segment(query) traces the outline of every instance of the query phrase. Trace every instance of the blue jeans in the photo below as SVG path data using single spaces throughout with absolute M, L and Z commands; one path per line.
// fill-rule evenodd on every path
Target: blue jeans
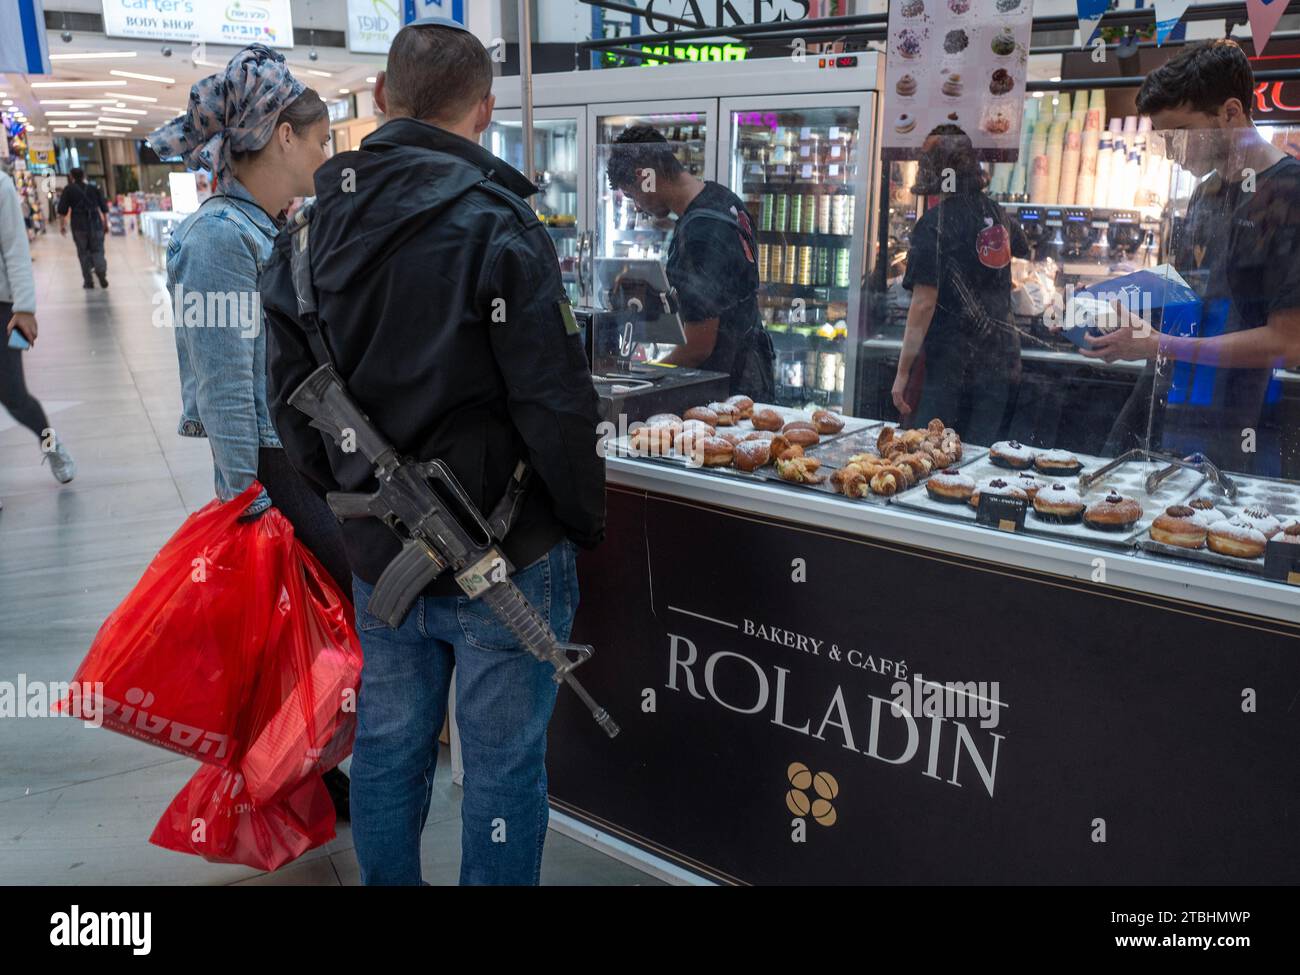
M 358 707 L 358 723 L 350 773 L 352 834 L 365 885 L 420 885 L 420 836 L 428 816 L 440 733 L 445 718 L 451 670 L 456 669 L 457 717 L 464 765 L 461 884 L 538 884 L 549 815 L 545 761 L 546 733 L 557 691 L 553 668 L 519 647 L 510 631 L 482 604 L 464 597 L 419 598 L 399 628 L 392 629 L 366 611 L 373 587 L 353 577 L 356 619 L 364 656 Z M 562 640 L 568 639 L 578 600 L 575 545 L 566 540 L 511 577 Z

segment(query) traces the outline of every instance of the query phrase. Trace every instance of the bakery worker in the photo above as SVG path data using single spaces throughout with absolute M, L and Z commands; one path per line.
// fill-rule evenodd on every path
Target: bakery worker
M 598 452 L 597 397 L 548 233 L 525 200 L 537 187 L 477 142 L 492 119 L 492 60 L 479 39 L 453 22 L 432 17 L 406 26 L 396 35 L 375 88 L 375 101 L 388 120 L 354 151 L 336 154 L 315 173 L 316 202 L 310 225 L 310 260 L 325 348 L 358 404 L 402 455 L 447 463 L 480 511 L 488 515 L 505 494 L 518 461 L 527 460 L 532 482 L 502 547 L 516 570 L 513 579 L 562 640 L 567 640 L 579 597 L 574 545 L 596 545 L 604 533 L 604 461 Z M 364 663 L 351 774 L 352 832 L 364 884 L 420 884 L 420 847 L 453 665 L 465 771 L 461 883 L 537 884 L 548 815 L 545 763 L 546 731 L 557 693 L 552 667 L 528 653 L 486 606 L 466 599 L 448 572 L 429 586 L 395 630 L 366 611 L 377 578 L 399 550 L 399 540 L 377 519 L 363 517 L 343 524 Z M 289 458 L 318 491 L 373 491 L 374 473 L 360 452 L 344 453 L 286 401 L 317 364 L 299 319 L 291 269 L 292 234 L 281 234 L 259 282 L 268 325 L 269 395 L 273 420 Z
M 901 416 L 922 425 L 937 416 L 973 443 L 994 443 L 1007 436 L 1006 417 L 1016 397 L 1021 366 L 1020 341 L 1011 310 L 1011 259 L 1029 257 L 1028 241 L 986 191 L 987 180 L 970 137 L 958 126 L 946 123 L 934 128 L 923 142 L 913 193 L 919 197 L 938 197 L 917 222 L 911 236 L 903 285 L 912 295 L 891 397 Z
M 740 198 L 717 182 L 702 180 L 686 171 L 661 133 L 647 125 L 629 127 L 615 139 L 608 158 L 607 177 L 611 187 L 628 195 L 639 209 L 660 220 L 674 214 L 677 219 L 664 267 L 669 284 L 676 290 L 687 341 L 660 361 L 730 374 L 732 394 L 743 394 L 762 402 L 772 402 L 775 395 L 775 353 L 758 311 L 757 299 L 759 283 L 753 222 Z
M 1130 325 L 1098 338 L 1088 337 L 1088 355 L 1106 361 L 1146 359 L 1148 365 L 1112 430 L 1105 449 L 1112 455 L 1147 444 L 1149 429 L 1152 448 L 1182 454 L 1200 449 L 1216 464 L 1231 470 L 1295 477 L 1300 460 L 1281 440 L 1286 428 L 1279 415 L 1278 384 L 1272 370 L 1300 365 L 1300 162 L 1262 137 L 1250 118 L 1255 82 L 1247 56 L 1233 41 L 1219 40 L 1191 47 L 1146 77 L 1136 99 L 1139 111 L 1150 117 L 1174 161 L 1200 181 L 1192 193 L 1185 219 L 1171 241 L 1171 264 L 1202 298 L 1202 317 L 1195 336 L 1164 335 L 1121 307 L 1118 318 Z M 1182 372 L 1189 403 L 1169 404 L 1171 381 Z M 1209 395 L 1197 406 L 1195 391 L 1208 387 Z

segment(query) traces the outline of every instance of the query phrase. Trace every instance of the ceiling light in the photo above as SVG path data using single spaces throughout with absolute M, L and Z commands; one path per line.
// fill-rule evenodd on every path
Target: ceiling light
M 10 99 L 4 99 L 6 100 L 0 101 L 0 105 L 7 107 L 11 106 L 15 103 Z
M 90 98 L 53 99 L 43 99 L 38 102 L 42 105 L 78 105 L 101 104 L 112 103 L 116 99 L 108 98 Z
M 321 77 L 330 78 L 334 77 L 332 73 L 316 69 L 307 68 L 309 69 L 303 69 L 305 73 Z
M 175 78 L 123 71 L 115 69 L 109 71 L 109 74 L 117 77 L 168 84 L 175 84 Z
M 155 106 L 156 109 L 176 114 L 183 114 L 189 110 L 185 108 L 167 106 L 163 106 Z
M 370 84 L 374 84 L 377 80 L 377 76 L 370 76 L 365 79 L 366 83 Z
M 346 88 L 339 88 L 338 91 L 339 94 L 344 95 L 350 94 L 350 89 Z
M 98 81 L 70 81 L 48 82 L 34 82 L 30 84 L 30 88 L 96 87 L 113 86 L 126 86 L 128 82 L 120 80 L 100 80 Z
M 1051 78 L 1050 77 L 1050 81 L 1054 83 L 1058 83 L 1062 80 L 1061 76 L 1055 76 Z
M 118 114 L 123 114 L 138 115 L 142 116 L 147 114 L 147 111 L 143 109 L 137 109 L 122 107 L 116 107 L 112 108 L 105 108 L 100 110 L 107 112 L 112 112 Z
M 124 93 L 116 93 L 115 98 L 119 100 L 126 100 L 152 103 L 157 102 L 158 98 Z
M 129 127 L 139 124 L 138 120 L 134 120 L 110 117 L 98 117 L 97 122 L 113 124 Z
M 131 132 L 131 128 L 113 126 L 111 125 L 101 125 L 96 128 L 97 131 L 111 131 L 127 133 Z
M 44 113 L 49 117 L 71 117 L 94 118 L 96 113 L 93 111 L 64 111 L 49 111 Z
M 138 52 L 132 51 L 130 52 L 101 52 L 54 54 L 49 55 L 50 61 L 65 60 L 81 60 L 135 58 Z

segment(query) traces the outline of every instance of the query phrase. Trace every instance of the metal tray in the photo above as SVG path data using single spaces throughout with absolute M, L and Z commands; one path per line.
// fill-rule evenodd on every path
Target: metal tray
M 1130 529 L 1112 532 L 1091 528 L 1081 520 L 1077 523 L 1061 524 L 1039 519 L 1031 504 L 1025 518 L 1025 532 L 1090 544 L 1132 549 L 1135 539 L 1146 532 L 1150 524 L 1165 508 L 1188 498 L 1205 481 L 1200 475 L 1188 470 L 1180 470 L 1162 482 L 1153 496 L 1146 496 L 1144 481 L 1154 464 L 1135 462 L 1120 466 L 1082 496 L 1086 503 L 1099 499 L 1112 489 L 1139 500 L 1143 508 L 1143 517 Z M 937 501 L 931 498 L 922 483 L 894 497 L 895 504 L 972 522 L 976 521 L 976 509 L 965 503 L 959 504 Z M 1017 472 L 994 464 L 988 459 L 986 455 L 965 470 L 977 483 L 993 477 L 1013 478 Z M 1044 483 L 1061 483 L 1078 488 L 1078 476 L 1065 477 L 1039 473 L 1029 469 Z M 1108 464 L 1108 459 L 1079 454 L 1084 473 Z
M 1205 485 L 1190 497 L 1207 497 L 1216 501 L 1216 507 L 1231 519 L 1245 509 L 1256 505 L 1265 508 L 1285 526 L 1293 521 L 1300 521 L 1300 483 L 1233 473 L 1228 473 L 1238 488 L 1237 498 L 1231 502 L 1213 485 Z M 1160 543 L 1147 536 L 1139 539 L 1138 544 L 1143 551 L 1159 555 L 1259 575 L 1264 573 L 1265 558 L 1246 559 L 1219 554 L 1206 548 L 1193 550 Z

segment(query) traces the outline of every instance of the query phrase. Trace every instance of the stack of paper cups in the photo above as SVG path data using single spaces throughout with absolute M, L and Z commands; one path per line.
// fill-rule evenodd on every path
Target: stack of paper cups
M 1031 162 L 1029 158 L 1031 134 L 1033 125 L 1037 118 L 1041 99 L 1030 98 L 1025 101 L 1024 116 L 1020 133 L 1020 142 L 1017 160 L 1012 172 L 1008 192 L 1014 196 L 1021 196 L 1026 193 L 1027 171 Z
M 1095 178 L 1091 193 L 1085 205 L 1092 206 L 1108 206 L 1108 191 L 1110 172 L 1111 158 L 1113 154 L 1113 135 L 1109 132 L 1102 131 L 1100 135 L 1095 164 Z
M 1047 183 L 1041 202 L 1047 205 L 1056 205 L 1058 201 L 1059 184 L 1061 175 L 1065 127 L 1067 123 L 1058 116 L 1056 120 L 1052 122 L 1047 139 L 1046 151 L 1048 163 Z
M 1073 116 L 1067 124 L 1064 149 L 1062 157 L 1059 187 L 1057 201 L 1060 206 L 1071 206 L 1077 204 L 1077 185 L 1080 168 L 1082 144 L 1081 122 Z
M 1015 164 L 1008 162 L 994 162 L 988 189 L 989 194 L 996 196 L 1007 194 L 1013 169 Z
M 1027 193 L 1030 202 L 1039 203 L 1045 202 L 1048 178 L 1047 142 L 1049 123 L 1043 119 L 1034 123 L 1028 154 Z
M 1089 112 L 1096 110 L 1098 113 L 1098 132 L 1106 130 L 1107 126 L 1106 109 L 1106 102 L 1105 91 L 1102 89 L 1093 89 L 1090 93 L 1090 97 L 1088 105 Z
M 1075 204 L 1081 206 L 1093 206 L 1097 174 L 1099 139 L 1102 127 L 1101 118 L 1104 109 L 1089 107 L 1085 112 L 1082 135 L 1080 167 L 1075 196 Z
M 1124 136 L 1122 118 L 1110 119 L 1109 128 L 1112 139 L 1112 153 L 1110 158 L 1105 189 L 1106 207 L 1121 208 L 1131 205 L 1131 196 L 1128 203 L 1124 203 L 1125 191 L 1124 185 L 1127 162 L 1127 141 Z

